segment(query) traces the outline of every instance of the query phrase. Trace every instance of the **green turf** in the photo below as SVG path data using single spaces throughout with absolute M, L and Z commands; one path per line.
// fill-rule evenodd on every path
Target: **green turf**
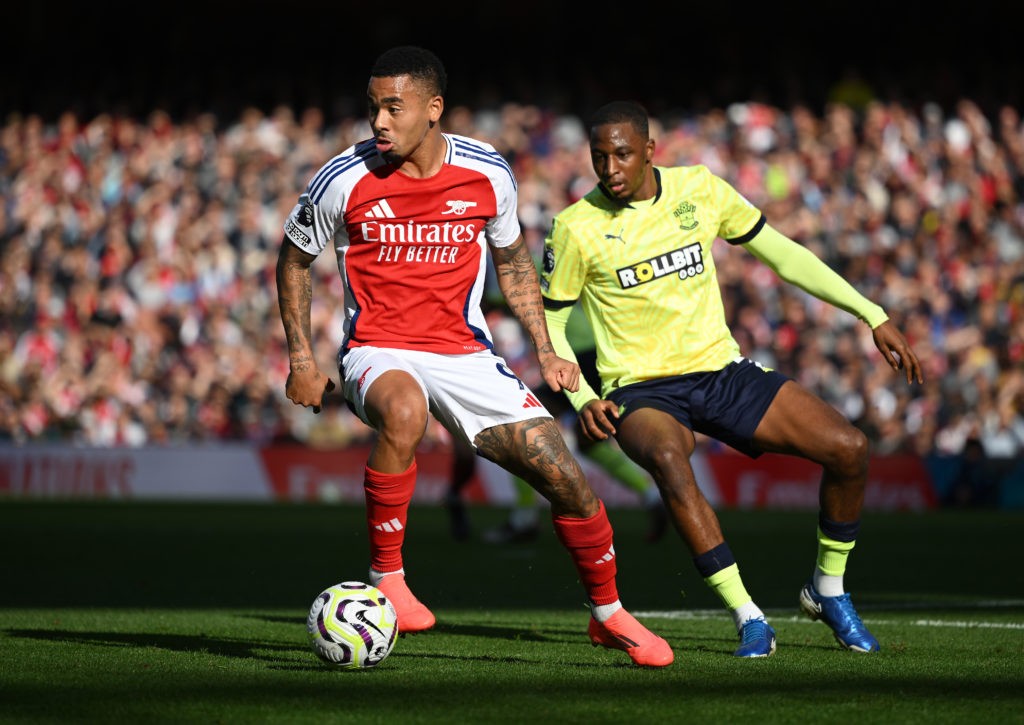
M 591 647 L 584 634 L 587 616 L 570 561 L 549 529 L 535 543 L 501 547 L 450 540 L 443 508 L 413 509 L 406 558 L 410 584 L 439 617 L 435 631 L 399 639 L 391 656 L 374 671 L 337 671 L 319 663 L 305 641 L 304 618 L 313 597 L 329 583 L 365 577 L 367 553 L 361 507 L 107 503 L 34 503 L 0 502 L 0 722 L 333 722 L 386 723 L 509 722 L 803 722 L 1024 723 L 1024 581 L 1018 570 L 1024 514 L 988 511 L 866 515 L 846 580 L 864 619 L 883 644 L 880 655 L 857 655 L 839 650 L 825 626 L 797 616 L 796 593 L 813 565 L 815 516 L 807 512 L 721 512 L 722 521 L 751 592 L 768 613 L 778 633 L 779 651 L 770 660 L 736 660 L 731 623 L 701 581 L 677 537 L 653 545 L 643 542 L 644 520 L 640 511 L 612 510 L 623 602 L 676 649 L 676 663 L 663 671 L 634 668 L 623 653 Z M 502 512 L 481 508 L 470 511 L 478 528 L 497 523 Z

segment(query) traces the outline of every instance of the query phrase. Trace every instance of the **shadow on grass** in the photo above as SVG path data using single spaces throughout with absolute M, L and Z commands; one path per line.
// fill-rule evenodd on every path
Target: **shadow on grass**
M 397 651 L 377 669 L 349 671 L 337 678 L 338 669 L 319 663 L 303 645 L 265 639 L 253 640 L 196 635 L 25 628 L 0 629 L 0 635 L 54 643 L 114 648 L 158 648 L 170 651 L 260 661 L 286 679 L 253 686 L 251 669 L 203 668 L 201 686 L 176 672 L 142 684 L 138 699 L 123 706 L 133 722 L 161 707 L 174 716 L 184 687 L 190 702 L 206 703 L 229 721 L 244 717 L 230 708 L 261 708 L 284 721 L 302 712 L 310 720 L 319 713 L 330 721 L 337 712 L 339 697 L 358 692 L 357 701 L 374 703 L 373 722 L 388 718 L 400 723 L 414 709 L 420 722 L 449 722 L 456 707 L 463 722 L 519 722 L 524 700 L 552 707 L 569 702 L 573 709 L 559 711 L 565 722 L 609 722 L 608 713 L 631 708 L 650 713 L 654 706 L 655 721 L 672 722 L 690 707 L 706 717 L 708 701 L 739 720 L 794 700 L 842 706 L 879 700 L 891 706 L 916 702 L 928 708 L 977 703 L 979 707 L 1022 702 L 1019 677 L 976 670 L 954 676 L 925 669 L 894 667 L 890 658 L 878 659 L 879 671 L 860 669 L 860 658 L 822 658 L 820 668 L 796 667 L 779 657 L 735 667 L 731 657 L 732 639 L 699 637 L 686 646 L 669 633 L 677 653 L 678 665 L 655 671 L 634 667 L 620 652 L 585 662 L 559 662 L 556 668 L 542 651 L 487 654 L 459 654 L 444 650 L 444 642 L 454 633 L 497 640 L 523 639 L 523 631 L 510 627 L 475 624 L 438 626 L 437 646 L 431 646 L 431 632 L 411 636 L 428 645 L 417 651 Z M 122 695 L 123 682 L 105 681 L 61 689 L 55 699 L 51 683 L 24 683 L 4 688 L 4 698 L 26 722 L 41 714 L 56 716 L 73 707 L 76 715 L 107 722 L 111 699 Z M 560 627 L 530 629 L 529 641 L 548 642 L 565 637 L 590 649 L 581 632 Z M 441 673 L 459 672 L 460 664 L 482 666 L 472 678 L 472 698 Z M 788 647 L 830 649 L 821 645 L 792 643 Z M 866 721 L 884 722 L 875 708 Z M 397 682 L 401 682 L 400 706 L 394 703 Z M 713 660 L 695 656 L 699 651 L 714 654 Z M 695 663 L 706 665 L 703 674 L 692 669 Z M 651 703 L 669 703 L 661 710 Z
M 108 647 L 154 647 L 171 651 L 209 654 L 234 658 L 254 659 L 272 662 L 286 662 L 281 658 L 268 655 L 267 651 L 285 653 L 306 652 L 306 647 L 263 641 L 253 641 L 201 635 L 80 631 L 57 629 L 8 629 L 2 631 L 7 637 Z M 526 629 L 498 626 L 478 625 L 438 624 L 434 631 L 439 634 L 512 641 L 537 642 L 545 643 L 580 640 L 581 632 L 559 628 Z M 516 661 L 521 658 L 483 657 L 464 657 L 441 654 L 418 655 L 425 658 L 441 658 L 503 662 Z M 306 623 L 302 619 L 275 616 L 243 615 L 263 621 L 291 624 L 304 628 Z M 399 636 L 426 637 L 432 636 L 430 632 Z
M 505 626 L 500 624 L 462 623 L 440 620 L 430 632 L 399 636 L 428 637 L 433 633 L 508 641 L 576 644 L 588 642 L 584 617 L 582 626 L 577 628 L 544 626 L 525 628 L 521 626 Z M 692 636 L 677 624 L 673 626 L 653 626 L 653 630 L 670 641 L 676 650 L 727 654 L 731 656 L 738 645 L 737 637 L 722 637 Z M 241 615 L 270 623 L 305 625 L 303 621 L 296 618 L 273 615 Z M 823 645 L 788 641 L 785 646 L 791 648 L 830 650 L 837 648 L 829 642 Z
M 300 646 L 193 635 L 28 629 L 3 629 L 5 636 L 66 644 L 112 647 L 156 648 L 176 652 L 210 655 L 266 662 L 269 669 L 278 671 L 307 672 L 331 671 L 338 669 L 312 660 L 309 664 L 296 662 L 291 655 L 298 654 L 310 654 L 308 649 Z M 394 660 L 404 659 L 433 661 L 472 662 L 505 665 L 545 665 L 547 660 L 516 655 L 458 655 L 440 651 L 416 653 L 401 652 L 391 655 Z M 542 633 L 482 626 L 463 627 L 441 626 L 437 631 L 506 640 L 542 642 L 555 642 L 563 640 L 563 636 L 549 637 Z M 573 669 L 607 668 L 608 663 L 573 663 Z M 430 638 L 429 632 L 409 636 Z M 288 656 L 275 656 L 267 651 L 280 653 Z M 622 667 L 632 667 L 629 663 L 623 661 Z M 553 631 L 557 636 L 564 633 Z
M 562 641 L 579 637 L 581 633 L 585 633 L 585 619 L 583 626 L 578 629 L 547 627 L 524 628 L 520 626 L 507 626 L 488 624 L 461 624 L 457 622 L 439 620 L 431 632 L 471 637 L 481 637 L 506 640 L 543 642 Z M 240 616 L 276 624 L 295 624 L 305 627 L 305 618 L 270 615 L 247 614 Z M 430 633 L 421 633 L 428 636 Z
M 264 651 L 287 653 L 304 652 L 305 648 L 295 645 L 285 645 L 278 643 L 258 642 L 198 635 L 109 632 L 97 632 L 43 629 L 7 629 L 3 633 L 12 638 L 22 638 L 71 644 L 81 644 L 108 647 L 152 647 L 173 651 L 195 653 L 206 653 L 219 656 L 277 662 L 288 661 L 279 657 L 269 656 Z

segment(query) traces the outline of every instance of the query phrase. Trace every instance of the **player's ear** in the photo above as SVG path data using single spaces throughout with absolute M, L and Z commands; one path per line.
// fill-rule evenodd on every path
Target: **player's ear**
M 443 97 L 438 95 L 439 96 L 433 96 L 428 103 L 428 115 L 431 125 L 435 124 L 439 121 L 444 109 L 444 101 Z
M 646 144 L 645 155 L 645 159 L 648 163 L 652 162 L 654 155 L 655 147 L 656 143 L 654 139 L 648 139 Z

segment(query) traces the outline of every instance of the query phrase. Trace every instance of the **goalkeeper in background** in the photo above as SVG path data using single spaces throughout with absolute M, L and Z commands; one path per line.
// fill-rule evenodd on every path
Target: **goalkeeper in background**
M 695 566 L 732 615 L 739 638 L 737 657 L 766 657 L 776 650 L 776 633 L 746 590 L 716 515 L 697 485 L 689 459 L 695 447 L 694 431 L 706 434 L 754 458 L 767 451 L 798 456 L 822 465 L 816 562 L 797 599 L 805 614 L 828 625 L 841 647 L 863 653 L 879 651 L 879 642 L 862 623 L 844 586 L 844 572 L 859 529 L 869 461 L 868 438 L 831 406 L 789 378 L 743 357 L 726 321 L 711 248 L 717 238 L 742 246 L 786 281 L 866 322 L 875 344 L 892 370 L 903 370 L 908 383 L 923 381 L 921 365 L 907 341 L 881 308 L 865 298 L 810 251 L 771 228 L 760 211 L 704 166 L 660 168 L 653 164 L 655 142 L 650 137 L 647 111 L 637 103 L 622 100 L 602 106 L 589 121 L 591 158 L 599 183 L 590 193 L 558 214 L 545 244 L 542 283 L 548 327 L 557 354 L 575 359 L 565 331 L 571 308 L 579 301 L 595 332 L 601 394 L 584 382 L 568 397 L 579 414 L 583 432 L 597 441 L 614 435 L 623 450 L 654 476 L 674 525 L 690 549 Z

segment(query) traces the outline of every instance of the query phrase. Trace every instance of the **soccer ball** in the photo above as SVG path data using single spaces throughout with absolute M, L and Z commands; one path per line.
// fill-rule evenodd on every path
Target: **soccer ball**
M 347 581 L 329 587 L 319 594 L 313 602 L 307 620 L 307 628 L 314 652 L 325 662 L 346 669 L 371 668 L 382 662 L 392 651 L 398 633 L 396 609 L 380 590 L 363 582 Z

